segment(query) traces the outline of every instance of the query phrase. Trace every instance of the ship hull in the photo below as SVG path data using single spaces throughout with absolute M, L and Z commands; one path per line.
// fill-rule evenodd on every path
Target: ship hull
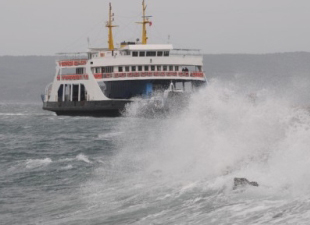
M 45 102 L 42 109 L 54 112 L 59 116 L 82 116 L 103 117 L 117 117 L 122 115 L 122 113 L 125 109 L 126 104 L 132 102 L 128 100 L 110 100 L 106 101 L 95 101 L 73 102 Z

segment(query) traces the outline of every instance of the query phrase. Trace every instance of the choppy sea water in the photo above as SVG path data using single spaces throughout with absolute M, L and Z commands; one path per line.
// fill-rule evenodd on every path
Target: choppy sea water
M 215 82 L 193 96 L 188 108 L 164 118 L 145 118 L 135 116 L 135 105 L 130 106 L 126 117 L 116 118 L 58 117 L 52 113 L 43 111 L 40 104 L 0 103 L 0 224 L 310 224 L 310 118 L 309 111 L 265 90 L 251 95 L 235 92 L 233 88 L 223 87 Z M 259 183 L 259 187 L 250 187 L 233 190 L 233 177 L 243 177 Z

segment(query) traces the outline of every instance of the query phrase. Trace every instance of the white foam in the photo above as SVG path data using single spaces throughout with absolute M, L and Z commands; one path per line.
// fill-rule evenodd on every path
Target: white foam
M 40 167 L 49 165 L 53 161 L 49 158 L 44 158 L 46 159 L 30 159 L 26 160 L 26 168 L 28 169 L 32 169 Z
M 63 170 L 70 170 L 74 167 L 70 164 L 66 166 L 61 168 Z
M 58 162 L 69 162 L 75 160 L 75 158 L 66 158 L 58 160 Z
M 82 161 L 87 163 L 91 163 L 91 162 L 88 158 L 88 157 L 81 153 L 82 154 L 77 155 L 76 158 L 77 160 Z
M 110 133 L 99 134 L 98 137 L 98 138 L 102 140 L 107 140 L 114 139 L 114 138 L 119 136 L 123 133 L 121 132 L 112 132 Z
M 131 213 L 129 207 L 123 208 L 125 204 L 142 209 L 141 200 L 151 208 L 161 205 L 169 205 L 169 212 L 159 216 L 158 212 L 151 213 L 152 222 L 156 221 L 165 224 L 175 218 L 184 218 L 182 214 L 187 215 L 188 220 L 202 223 L 225 224 L 229 223 L 242 224 L 255 223 L 265 224 L 293 222 L 292 218 L 308 218 L 310 189 L 310 151 L 310 119 L 309 112 L 291 107 L 292 103 L 265 89 L 252 95 L 236 91 L 233 86 L 227 86 L 214 81 L 204 90 L 194 95 L 187 109 L 168 118 L 151 120 L 136 118 L 119 119 L 119 126 L 124 134 L 117 146 L 119 150 L 108 164 L 96 170 L 92 179 L 82 190 L 92 204 L 103 207 L 99 211 L 109 214 L 113 210 L 114 212 Z M 233 190 L 233 177 L 244 177 L 251 181 L 257 181 L 260 186 Z M 283 215 L 273 219 L 274 215 L 281 215 L 285 208 Z
M 26 116 L 31 114 L 17 113 L 0 113 L 0 116 Z
M 228 174 L 230 180 L 235 176 L 244 177 L 274 188 L 282 190 L 288 186 L 292 187 L 291 191 L 302 189 L 303 193 L 310 189 L 310 180 L 306 179 L 310 174 L 310 154 L 309 150 L 310 142 L 310 117 L 308 112 L 291 107 L 290 102 L 277 96 L 272 92 L 265 90 L 251 94 L 237 92 L 233 86 L 227 86 L 215 81 L 194 96 L 187 110 L 164 120 L 158 120 L 154 126 L 147 128 L 142 127 L 139 123 L 128 124 L 124 126 L 128 134 L 123 141 L 125 150 L 120 155 L 119 163 L 136 165 L 141 164 L 146 172 L 161 170 L 164 177 L 171 176 L 181 180 L 211 179 Z M 135 145 L 131 132 L 143 140 Z M 225 185 L 220 182 L 215 187 Z

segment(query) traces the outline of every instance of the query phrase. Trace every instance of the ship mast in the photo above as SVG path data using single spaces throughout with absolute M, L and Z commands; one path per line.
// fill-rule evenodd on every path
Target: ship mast
M 146 24 L 152 25 L 152 22 L 148 20 L 149 16 L 146 16 L 146 11 L 147 5 L 145 5 L 145 1 L 143 0 L 142 4 L 143 8 L 143 21 L 141 22 L 137 22 L 138 24 L 142 24 L 142 44 L 147 44 L 148 37 L 147 36 Z
M 106 26 L 109 30 L 108 35 L 109 42 L 108 40 L 109 46 L 109 50 L 114 50 L 114 45 L 113 34 L 112 29 L 115 27 L 119 27 L 115 25 L 113 25 L 114 19 L 114 13 L 112 13 L 112 6 L 110 2 L 109 4 L 109 19 L 106 24 Z

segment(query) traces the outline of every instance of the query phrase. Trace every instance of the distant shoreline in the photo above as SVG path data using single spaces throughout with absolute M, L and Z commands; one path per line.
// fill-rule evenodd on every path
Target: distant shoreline
M 256 56 L 269 55 L 286 54 L 290 54 L 303 53 L 310 54 L 310 52 L 306 51 L 291 51 L 287 52 L 275 52 L 257 53 L 222 53 L 201 53 L 204 55 L 220 55 L 218 56 L 225 55 L 258 55 Z M 27 55 L 0 55 L 0 57 L 57 57 L 57 53 L 53 54 L 55 55 L 37 55 L 33 54 Z

